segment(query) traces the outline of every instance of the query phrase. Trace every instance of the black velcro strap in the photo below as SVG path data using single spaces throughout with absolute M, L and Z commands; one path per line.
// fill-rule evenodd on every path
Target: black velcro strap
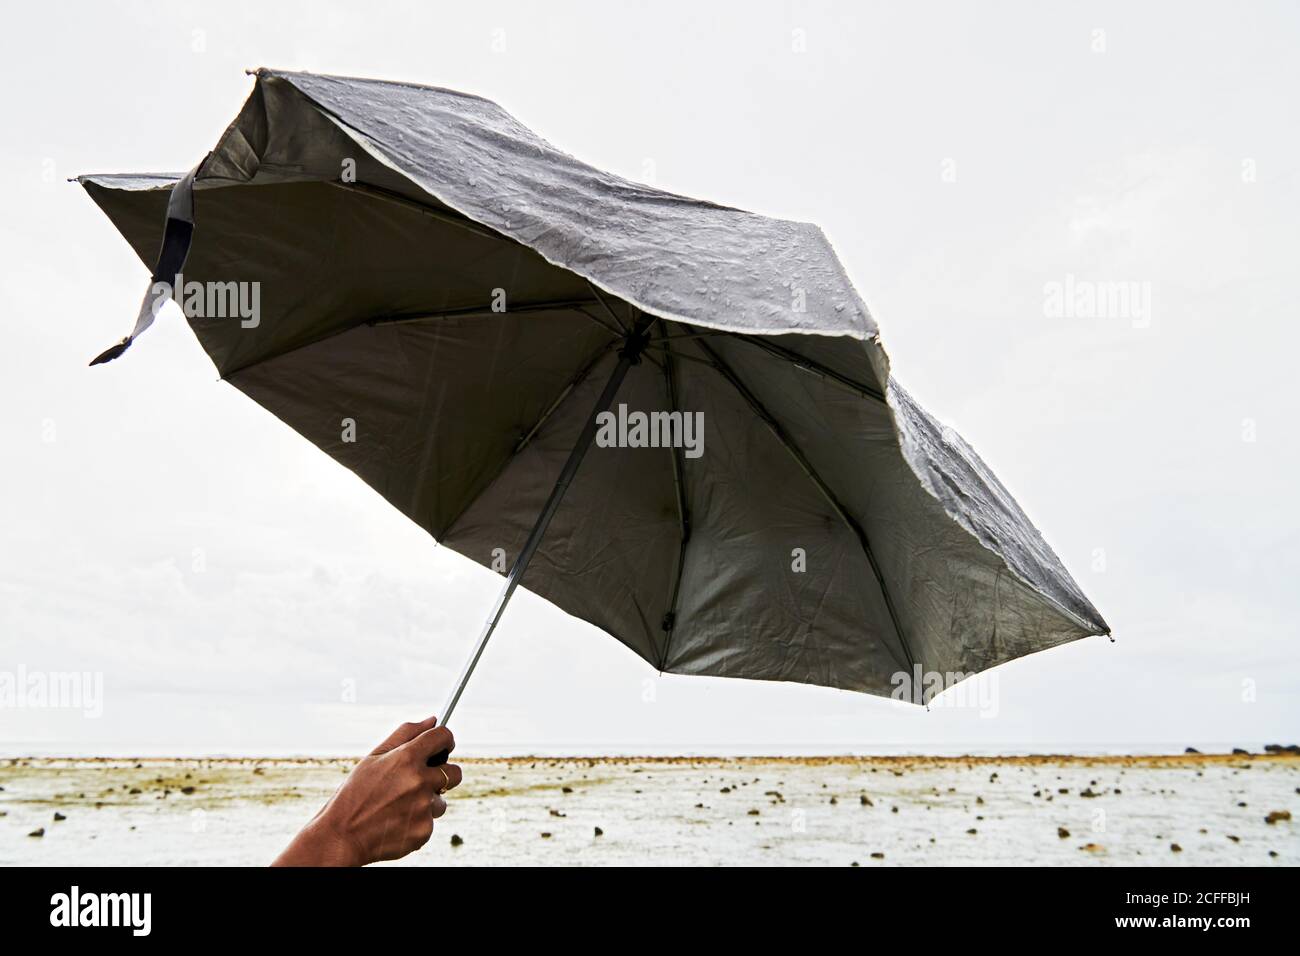
M 134 340 L 152 324 L 158 311 L 174 293 L 177 276 L 182 270 L 191 246 L 194 230 L 193 183 L 206 158 L 173 185 L 169 198 L 163 238 L 157 262 L 144 296 L 131 333 L 118 343 L 96 356 L 89 364 L 92 366 L 112 361 L 124 354 Z

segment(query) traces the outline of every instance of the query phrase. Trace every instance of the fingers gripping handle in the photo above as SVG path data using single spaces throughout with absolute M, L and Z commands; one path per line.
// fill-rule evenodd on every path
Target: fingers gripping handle
M 428 757 L 426 761 L 426 766 L 431 767 L 440 767 L 448 762 L 450 754 L 450 750 L 444 749 Z M 446 727 L 451 708 L 444 708 L 442 715 L 438 718 L 435 726 L 440 727 Z M 454 708 L 455 701 L 452 701 L 450 707 Z

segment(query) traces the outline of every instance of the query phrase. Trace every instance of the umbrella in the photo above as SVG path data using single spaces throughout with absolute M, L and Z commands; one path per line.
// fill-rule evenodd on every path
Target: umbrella
M 604 631 L 662 672 L 801 682 L 925 703 L 956 680 L 1024 655 L 1110 630 L 1009 493 L 967 443 L 924 411 L 894 378 L 875 323 L 819 228 L 668 193 L 597 170 L 554 148 L 487 99 L 426 86 L 261 69 L 247 103 L 203 161 L 187 174 L 89 175 L 78 179 L 154 274 L 132 333 L 95 362 L 122 356 L 169 297 L 176 301 L 221 376 L 356 474 L 445 546 L 506 574 L 503 589 L 441 716 L 445 723 L 519 583 Z

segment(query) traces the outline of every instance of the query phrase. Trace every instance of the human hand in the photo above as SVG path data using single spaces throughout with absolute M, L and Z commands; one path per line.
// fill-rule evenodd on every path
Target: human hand
M 436 716 L 420 722 L 402 724 L 388 738 L 358 763 L 338 790 L 273 863 L 277 866 L 362 866 L 375 861 L 398 859 L 420 848 L 431 838 L 434 819 L 441 817 L 448 807 L 441 794 L 459 784 L 462 778 L 461 767 L 450 763 L 437 767 L 426 766 L 429 758 L 445 750 L 449 752 L 456 746 L 450 730 L 436 726 Z

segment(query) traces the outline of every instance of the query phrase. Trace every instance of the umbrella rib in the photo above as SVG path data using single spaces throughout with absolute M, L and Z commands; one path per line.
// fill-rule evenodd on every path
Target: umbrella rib
M 671 336 L 672 341 L 678 342 L 707 337 L 719 337 L 731 334 L 720 330 L 709 330 L 704 332 L 687 333 Z M 666 348 L 664 345 L 659 347 Z
M 626 334 L 626 329 L 612 327 L 587 309 L 598 301 L 587 299 L 563 299 L 523 303 L 499 311 L 478 306 L 435 312 L 424 312 L 386 316 L 365 320 L 364 324 L 371 326 L 395 324 L 411 324 L 436 319 L 482 316 L 507 315 L 513 313 L 524 314 L 545 311 L 573 311 L 594 322 L 612 334 L 621 337 Z
M 670 443 L 675 491 L 680 529 L 680 541 L 673 586 L 669 603 L 669 609 L 664 618 L 662 628 L 666 634 L 659 667 L 662 674 L 668 663 L 672 637 L 676 626 L 676 614 L 688 544 L 691 538 L 691 519 L 685 491 L 683 468 L 679 449 L 675 443 Z M 663 366 L 669 405 L 668 411 L 670 415 L 677 411 L 678 405 L 673 361 L 674 353 L 665 347 Z M 667 340 L 669 336 L 666 323 L 664 323 L 662 339 Z
M 617 336 L 621 337 L 626 334 L 621 328 L 612 327 L 596 315 L 587 311 L 586 306 L 575 306 L 574 310 L 595 322 L 608 331 Z
M 296 351 L 313 346 L 334 337 L 364 326 L 401 325 L 433 320 L 480 316 L 508 316 L 512 314 L 546 311 L 574 311 L 593 321 L 608 331 L 621 337 L 624 332 L 617 332 L 585 310 L 593 304 L 593 299 L 565 299 L 523 303 L 508 308 L 503 312 L 497 312 L 489 308 L 475 306 L 439 311 L 426 311 L 371 317 L 333 330 L 309 340 L 280 349 L 222 373 L 221 377 L 225 379 L 268 361 L 274 360 Z
M 815 485 L 842 521 L 855 535 L 866 557 L 879 586 L 886 608 L 908 662 L 911 673 L 915 676 L 917 663 L 901 623 L 888 586 L 863 528 L 848 512 L 831 489 L 758 398 L 749 390 L 725 361 L 706 342 L 698 341 L 697 345 L 710 357 L 715 368 L 736 390 Z
M 620 334 L 626 334 L 628 330 L 605 299 L 597 286 L 588 279 L 586 283 L 592 292 L 596 299 L 609 315 L 621 331 Z
M 713 363 L 707 360 L 678 351 L 673 350 L 668 347 L 653 342 L 646 345 L 646 351 L 654 351 L 673 358 L 690 361 L 712 367 Z M 680 337 L 674 336 L 674 341 L 678 338 L 685 338 L 684 336 Z
M 561 391 L 532 427 L 519 441 L 512 453 L 512 458 L 522 452 L 527 445 L 568 396 L 589 374 L 599 360 L 618 343 L 608 343 L 596 352 L 582 367 L 579 371 Z
M 373 185 L 358 183 L 346 183 L 333 179 L 324 181 L 338 188 L 387 201 L 421 213 L 441 223 L 461 228 L 480 236 L 521 246 L 518 241 L 459 213 L 450 210 L 444 211 L 412 199 L 394 191 Z
M 886 398 L 878 388 L 855 380 L 831 369 L 790 349 L 748 334 L 734 333 L 728 336 L 764 350 L 775 356 L 791 362 L 803 370 L 819 376 L 867 398 L 884 403 Z
M 494 473 L 489 481 L 482 486 L 444 527 L 439 536 L 440 540 L 449 537 L 457 524 L 482 493 L 495 484 L 504 472 L 517 457 L 564 402 L 589 375 L 602 358 L 615 346 L 620 344 L 621 340 L 602 345 L 582 366 L 579 370 L 561 390 L 534 424 L 515 446 L 511 453 Z
M 718 332 L 673 336 L 674 342 L 705 337 L 715 337 L 732 339 L 752 345 L 832 384 L 845 389 L 861 397 L 882 403 L 886 402 L 883 393 L 875 387 L 855 380 L 816 362 L 794 351 L 743 333 Z M 710 365 L 714 364 L 704 359 L 671 350 L 668 346 L 651 342 L 646 349 L 670 354 L 675 357 Z
M 500 316 L 518 313 L 565 310 L 581 311 L 594 303 L 592 299 L 558 299 L 521 303 L 499 310 L 477 305 L 439 311 L 425 311 L 387 315 L 364 320 L 366 325 L 410 324 L 435 319 L 483 316 Z M 615 331 L 600 323 L 607 331 Z M 585 313 L 587 318 L 593 318 Z M 625 334 L 620 330 L 619 335 Z

